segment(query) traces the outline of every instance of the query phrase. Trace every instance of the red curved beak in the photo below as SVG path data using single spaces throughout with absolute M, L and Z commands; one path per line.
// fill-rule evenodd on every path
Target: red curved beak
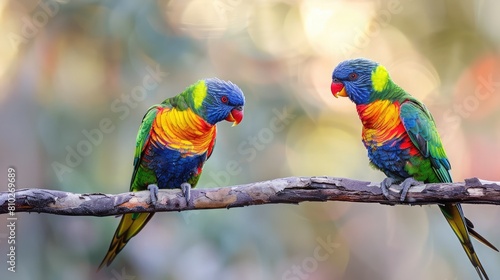
M 235 126 L 239 124 L 242 121 L 243 117 L 243 107 L 241 106 L 237 107 L 235 107 L 235 108 L 231 110 L 230 114 L 227 116 L 225 120 L 231 122 L 233 122 L 233 126 Z
M 334 97 L 338 98 L 338 96 L 344 97 L 348 97 L 347 93 L 346 93 L 344 85 L 340 82 L 332 82 L 331 87 L 331 91 Z

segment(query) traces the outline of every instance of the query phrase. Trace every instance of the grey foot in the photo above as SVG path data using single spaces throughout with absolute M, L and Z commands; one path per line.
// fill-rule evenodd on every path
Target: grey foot
M 151 205 L 154 207 L 155 206 L 157 202 L 158 192 L 158 186 L 155 184 L 149 184 L 147 188 L 150 192 Z
M 414 178 L 410 177 L 408 178 L 406 178 L 400 185 L 402 189 L 401 192 L 400 201 L 402 202 L 404 201 L 409 190 L 412 186 L 420 185 L 424 183 L 423 182 L 415 180 Z
M 188 183 L 186 182 L 181 184 L 181 189 L 184 196 L 186 200 L 186 204 L 188 204 L 189 206 L 190 198 L 191 185 Z
M 382 181 L 380 185 L 381 189 L 381 190 L 383 194 L 386 199 L 390 200 L 389 195 L 389 190 L 390 186 L 398 182 L 398 181 L 392 178 L 388 177 Z

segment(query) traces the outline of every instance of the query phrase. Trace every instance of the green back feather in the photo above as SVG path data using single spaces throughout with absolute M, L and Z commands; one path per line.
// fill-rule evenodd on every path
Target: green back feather
M 143 181 L 147 181 L 149 184 L 156 181 L 155 173 L 151 170 L 144 169 L 140 164 L 140 159 L 142 156 L 147 143 L 148 143 L 151 133 L 152 125 L 157 115 L 158 111 L 158 106 L 153 106 L 149 108 L 142 121 L 137 135 L 136 142 L 136 146 L 134 156 L 134 168 L 131 180 L 130 191 L 139 191 L 145 189 L 145 184 L 140 183 Z
M 434 121 L 431 115 L 424 105 L 414 98 L 410 98 L 402 103 L 400 110 L 400 117 L 407 132 L 412 142 L 417 148 L 425 159 L 431 160 L 430 161 L 431 172 L 435 173 L 437 178 L 436 182 L 453 182 L 449 172 L 451 166 L 448 160 Z M 435 176 L 429 176 L 430 179 Z

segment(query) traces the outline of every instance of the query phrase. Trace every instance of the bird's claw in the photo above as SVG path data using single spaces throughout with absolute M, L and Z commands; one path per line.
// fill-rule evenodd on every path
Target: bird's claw
M 150 192 L 151 205 L 154 207 L 157 203 L 158 193 L 158 189 L 159 189 L 157 185 L 155 184 L 149 184 L 147 188 Z
M 186 200 L 186 204 L 188 204 L 189 206 L 190 198 L 190 192 L 192 187 L 190 186 L 192 185 L 186 182 L 181 184 L 181 189 L 184 196 Z
M 400 202 L 404 202 L 408 192 L 411 187 L 417 185 L 423 184 L 424 183 L 416 180 L 412 177 L 407 178 L 403 181 L 401 182 L 395 179 L 391 178 L 388 177 L 383 180 L 380 185 L 383 194 L 388 200 L 392 200 L 389 196 L 389 189 L 391 185 L 400 183 L 399 184 L 400 188 L 401 186 Z
M 389 190 L 390 186 L 396 182 L 396 180 L 392 178 L 388 177 L 381 182 L 380 186 L 382 193 L 386 199 L 390 200 L 389 195 Z
M 409 190 L 412 186 L 420 185 L 424 183 L 423 182 L 415 180 L 413 177 L 408 177 L 410 178 L 407 178 L 400 184 L 401 190 L 400 202 L 404 202 L 407 194 Z

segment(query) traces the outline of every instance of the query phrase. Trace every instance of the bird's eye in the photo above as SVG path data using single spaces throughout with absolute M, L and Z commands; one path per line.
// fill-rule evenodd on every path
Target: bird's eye
M 337 83 L 341 82 L 340 81 L 338 78 L 334 78 L 333 77 L 332 82 Z
M 358 78 L 358 74 L 354 72 L 350 74 L 349 75 L 348 77 L 350 81 L 353 81 L 357 79 Z
M 226 96 L 222 96 L 221 98 L 221 102 L 225 103 L 226 105 L 228 102 L 228 97 Z

